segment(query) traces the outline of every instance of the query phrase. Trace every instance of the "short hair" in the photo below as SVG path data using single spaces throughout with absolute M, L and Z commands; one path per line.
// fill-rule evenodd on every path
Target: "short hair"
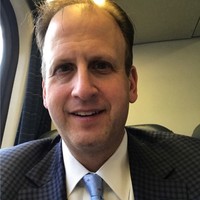
M 52 0 L 48 2 L 46 1 L 37 5 L 37 14 L 35 26 L 36 41 L 42 57 L 43 55 L 43 49 L 45 37 L 49 24 L 51 20 L 56 13 L 64 8 L 64 7 L 77 4 L 88 4 L 92 6 L 98 6 L 91 0 Z M 105 4 L 103 6 L 99 6 L 100 9 L 103 9 L 109 13 L 117 23 L 122 33 L 125 40 L 126 45 L 125 54 L 125 70 L 127 75 L 129 75 L 131 67 L 132 67 L 133 53 L 134 32 L 134 28 L 132 23 L 129 17 L 123 9 L 117 4 L 114 1 L 110 0 L 105 0 Z M 43 61 L 42 63 L 42 72 L 43 78 L 45 75 L 45 67 Z

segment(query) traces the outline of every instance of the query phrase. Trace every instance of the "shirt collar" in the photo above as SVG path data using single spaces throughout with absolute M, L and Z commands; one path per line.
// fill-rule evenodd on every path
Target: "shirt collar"
M 96 173 L 104 179 L 104 180 L 120 199 L 128 199 L 130 190 L 131 182 L 130 174 L 128 157 L 127 148 L 127 133 L 126 133 L 120 145 L 116 151 L 108 160 Z
M 67 194 L 68 197 L 70 194 L 76 186 L 78 182 L 82 179 L 83 176 L 89 172 L 80 162 L 75 159 L 69 150 L 67 146 L 63 140 L 62 141 L 62 148 L 64 163 L 66 175 Z
M 131 183 L 129 166 L 127 148 L 127 134 L 125 134 L 122 141 L 120 145 L 116 151 L 96 173 L 98 174 L 115 193 L 120 199 L 128 199 L 130 190 L 130 187 Z M 63 140 L 62 141 L 62 148 L 64 163 L 66 174 L 67 196 L 71 195 L 70 194 L 85 174 L 89 173 L 89 172 L 80 162 L 76 160 L 70 152 Z

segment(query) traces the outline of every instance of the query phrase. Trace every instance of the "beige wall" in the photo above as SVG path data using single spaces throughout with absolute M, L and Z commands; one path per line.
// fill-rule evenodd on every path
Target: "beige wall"
M 136 103 L 130 105 L 130 110 L 127 125 L 133 124 L 154 123 L 160 124 L 166 126 L 175 132 L 182 134 L 191 135 L 194 129 L 200 122 L 200 38 L 195 38 L 197 39 L 175 41 L 169 42 L 155 43 L 135 46 L 134 51 L 134 64 L 137 68 L 139 78 L 138 87 L 138 99 Z

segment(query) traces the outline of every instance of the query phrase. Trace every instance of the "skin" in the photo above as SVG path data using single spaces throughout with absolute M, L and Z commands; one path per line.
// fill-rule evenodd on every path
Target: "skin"
M 135 67 L 132 67 L 129 77 L 125 73 L 125 41 L 120 29 L 110 14 L 98 8 L 91 9 L 82 5 L 71 5 L 58 12 L 52 19 L 46 33 L 43 51 L 43 58 L 46 68 L 45 78 L 43 80 L 43 98 L 45 107 L 49 110 L 50 115 L 59 133 L 71 152 L 79 162 L 83 164 L 89 171 L 97 171 L 116 150 L 123 139 L 124 133 L 124 127 L 128 113 L 129 102 L 133 103 L 137 98 L 137 75 Z

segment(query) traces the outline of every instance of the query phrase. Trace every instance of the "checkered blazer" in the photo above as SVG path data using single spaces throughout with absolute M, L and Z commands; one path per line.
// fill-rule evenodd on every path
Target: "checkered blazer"
M 130 164 L 132 182 L 135 200 L 200 200 L 200 140 L 170 133 L 153 132 L 147 132 L 140 130 L 131 128 L 127 128 L 128 136 L 128 149 Z M 61 149 L 60 137 L 59 136 L 54 139 L 44 139 L 22 144 L 12 148 L 0 150 L 0 200 L 66 200 L 66 192 L 65 173 Z

